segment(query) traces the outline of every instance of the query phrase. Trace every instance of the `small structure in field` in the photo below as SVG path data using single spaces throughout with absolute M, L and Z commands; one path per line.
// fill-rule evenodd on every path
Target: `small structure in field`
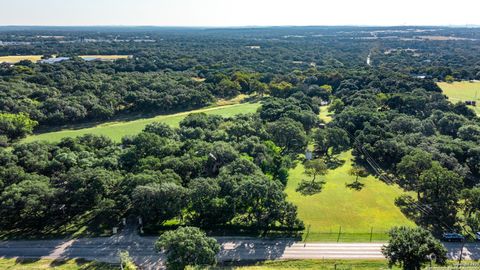
M 66 61 L 71 59 L 68 57 L 57 57 L 55 58 L 43 59 L 39 61 L 41 63 L 52 64 L 61 62 Z
M 476 101 L 468 100 L 464 102 L 466 103 L 464 104 L 471 106 L 475 106 L 476 108 Z
M 313 159 L 313 155 L 312 151 L 311 151 L 307 149 L 305 154 L 306 160 L 311 160 Z

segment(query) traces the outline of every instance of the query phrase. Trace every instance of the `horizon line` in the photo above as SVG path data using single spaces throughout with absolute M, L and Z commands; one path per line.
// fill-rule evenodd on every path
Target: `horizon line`
M 120 24 L 104 25 L 101 24 L 97 25 L 37 25 L 5 24 L 7 25 L 0 25 L 0 28 L 11 27 L 30 27 L 34 28 L 47 27 L 62 27 L 66 28 L 71 27 L 99 27 L 122 28 L 154 27 L 159 28 L 270 28 L 279 27 L 277 28 L 286 27 L 451 27 L 455 28 L 468 27 L 480 27 L 480 24 L 434 24 L 430 25 L 420 24 L 401 24 L 384 25 L 368 24 L 348 24 L 326 25 L 236 25 L 238 26 L 232 25 L 217 25 L 219 26 L 211 25 L 201 25 L 197 26 L 189 25 L 122 25 Z

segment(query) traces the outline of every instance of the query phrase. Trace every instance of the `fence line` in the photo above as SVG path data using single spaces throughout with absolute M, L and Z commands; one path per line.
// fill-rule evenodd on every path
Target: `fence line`
M 309 226 L 304 232 L 304 241 L 316 241 L 343 242 L 351 242 L 355 241 L 362 242 L 383 242 L 388 240 L 388 231 L 384 230 L 379 230 L 377 231 L 372 227 L 364 232 L 354 231 L 356 232 L 350 232 L 346 230 L 341 226 L 339 226 L 338 229 L 327 231 L 322 232 L 316 231 L 312 231 Z

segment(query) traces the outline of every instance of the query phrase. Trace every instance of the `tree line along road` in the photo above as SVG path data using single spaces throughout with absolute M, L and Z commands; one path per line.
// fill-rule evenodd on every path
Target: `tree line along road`
M 158 269 L 163 267 L 163 255 L 155 251 L 154 244 L 156 237 L 142 237 L 135 235 L 128 235 L 123 234 L 106 238 L 85 238 L 69 240 L 40 240 L 0 241 L 0 257 L 40 258 L 59 259 L 82 258 L 89 260 L 96 260 L 104 262 L 115 263 L 119 262 L 118 252 L 126 250 L 137 263 L 147 269 Z M 299 242 L 289 239 L 266 239 L 235 237 L 218 237 L 218 241 L 221 245 L 221 250 L 218 255 L 218 260 L 222 262 L 233 261 L 250 261 L 284 259 L 384 259 L 380 249 L 385 243 L 307 243 Z M 464 248 L 463 255 L 464 260 L 480 260 L 480 243 L 467 243 Z M 444 243 L 448 250 L 448 259 L 459 259 L 461 243 Z

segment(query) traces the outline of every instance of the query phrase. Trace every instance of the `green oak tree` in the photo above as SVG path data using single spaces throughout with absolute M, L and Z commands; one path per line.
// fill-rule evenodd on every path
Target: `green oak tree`
M 168 269 L 177 270 L 182 270 L 189 266 L 207 266 L 216 264 L 216 255 L 220 250 L 220 246 L 214 238 L 207 237 L 205 233 L 199 229 L 194 227 L 181 227 L 173 231 L 168 231 L 162 234 L 156 242 L 154 247 L 159 251 L 164 251 L 167 257 L 166 264 Z
M 434 259 L 437 264 L 444 265 L 447 259 L 446 255 L 447 251 L 443 245 L 438 240 L 433 237 L 431 233 L 421 228 L 395 227 L 389 233 L 389 239 L 388 244 L 382 247 L 382 253 L 387 257 L 390 266 L 399 265 L 405 270 L 420 270 L 422 266 Z
M 27 135 L 32 133 L 34 127 L 38 125 L 38 122 L 30 119 L 28 115 L 24 113 L 15 114 L 7 113 L 0 113 L 0 135 L 6 136 L 11 140 L 16 140 L 24 137 Z

